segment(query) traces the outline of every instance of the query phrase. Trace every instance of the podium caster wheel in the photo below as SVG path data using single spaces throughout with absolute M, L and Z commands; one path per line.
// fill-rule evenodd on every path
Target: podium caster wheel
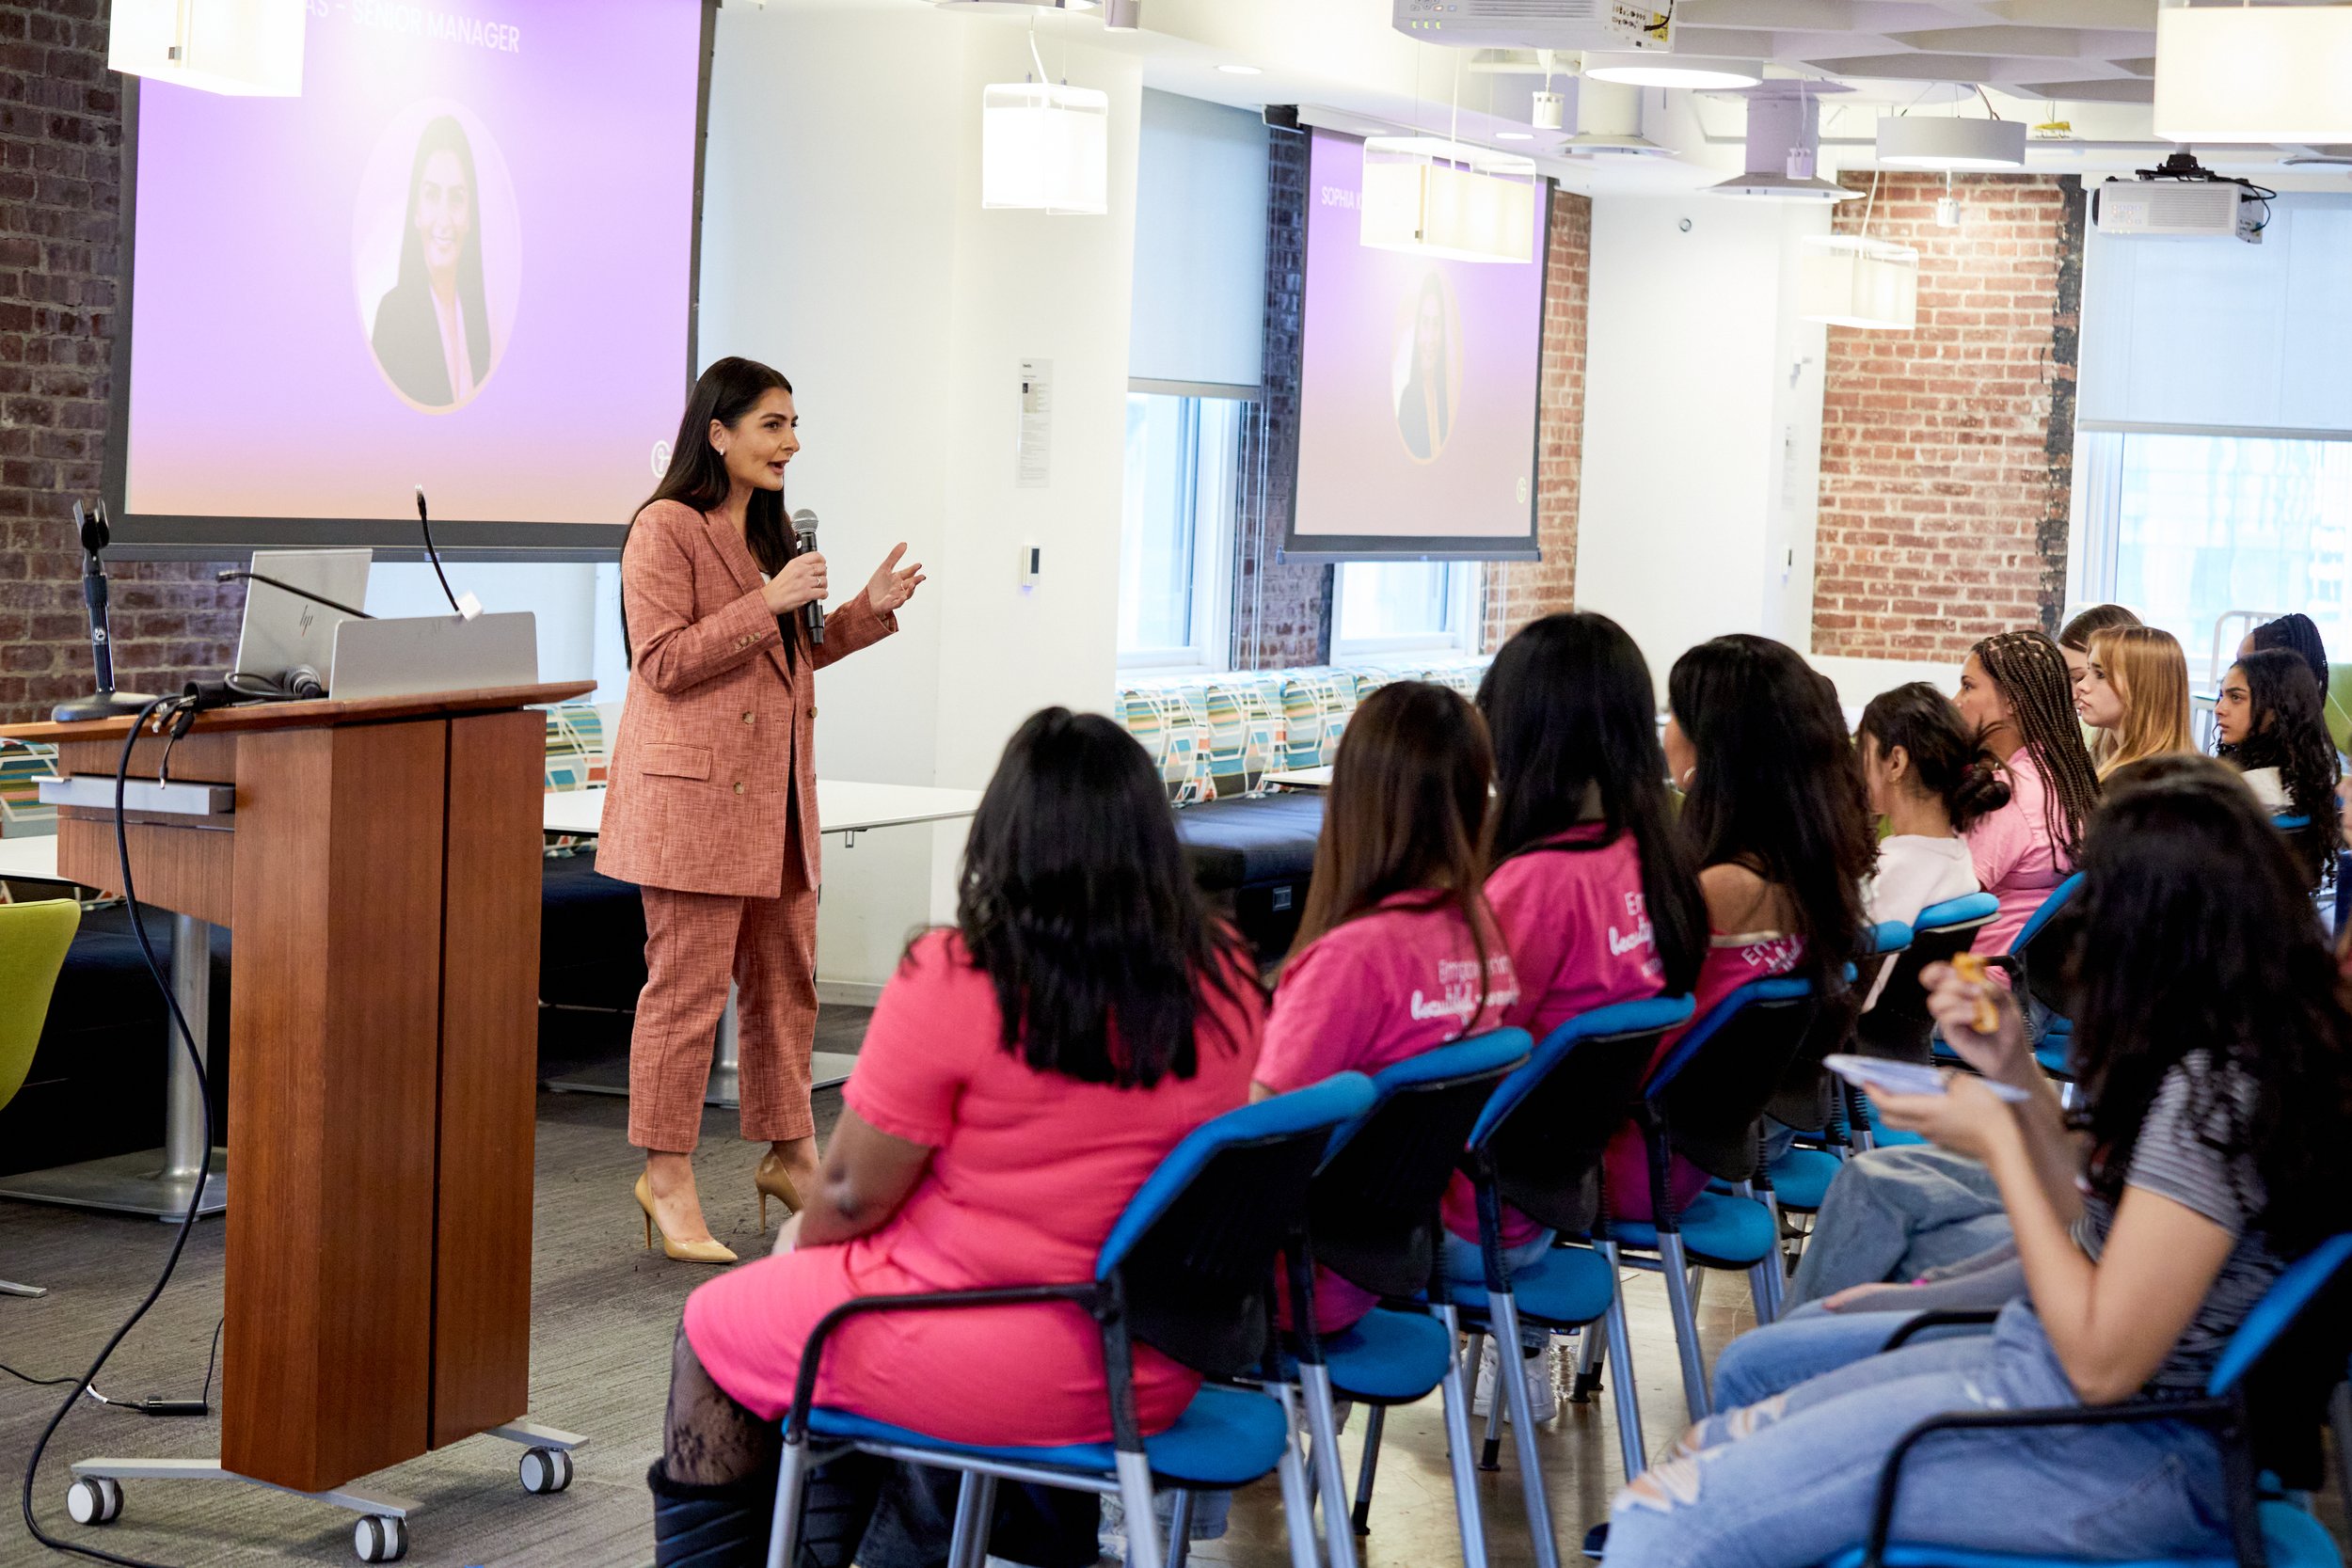
M 573 1480 L 574 1468 L 570 1453 L 565 1450 L 535 1447 L 526 1450 L 519 1461 L 520 1483 L 526 1492 L 534 1495 L 549 1495 L 565 1491 Z
M 394 1562 L 405 1557 L 409 1543 L 404 1520 L 389 1516 L 364 1516 L 355 1527 L 354 1546 L 356 1554 L 361 1561 L 371 1563 Z
M 68 1496 L 68 1513 L 77 1525 L 101 1526 L 111 1523 L 119 1516 L 122 1509 L 122 1494 L 119 1482 L 109 1477 L 78 1478 L 71 1485 Z

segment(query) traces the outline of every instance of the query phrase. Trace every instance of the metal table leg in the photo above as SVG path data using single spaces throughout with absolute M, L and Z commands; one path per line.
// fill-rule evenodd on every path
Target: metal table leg
M 0 1196 L 148 1216 L 175 1222 L 183 1215 L 199 1182 L 203 1185 L 199 1216 L 219 1215 L 227 1206 L 227 1149 L 203 1148 L 203 1093 L 176 1026 L 167 1018 L 166 1036 L 167 1073 L 164 1148 L 0 1179 Z M 210 970 L 210 925 L 193 915 L 173 916 L 171 975 L 173 991 L 199 1051 L 209 1064 Z

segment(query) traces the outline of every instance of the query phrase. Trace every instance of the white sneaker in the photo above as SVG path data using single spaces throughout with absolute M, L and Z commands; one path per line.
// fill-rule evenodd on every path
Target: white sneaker
M 1549 1339 L 1543 1350 L 1521 1356 L 1533 1419 L 1539 1424 L 1555 1418 L 1558 1411 L 1558 1341 Z M 1497 1371 L 1496 1342 L 1492 1337 L 1486 1337 L 1472 1402 L 1472 1415 L 1486 1417 L 1492 1403 Z M 1512 1418 L 1507 1398 L 1503 1409 L 1504 1420 Z

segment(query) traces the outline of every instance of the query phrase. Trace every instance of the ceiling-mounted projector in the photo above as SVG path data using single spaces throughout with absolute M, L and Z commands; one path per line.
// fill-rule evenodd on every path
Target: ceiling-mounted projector
M 1418 41 L 1460 47 L 1632 50 L 1671 50 L 1672 42 L 1670 13 L 1653 10 L 1648 0 L 1392 0 L 1392 26 Z
M 2132 237 L 2233 238 L 2259 245 L 2269 218 L 2271 192 L 2248 182 L 2217 176 L 2198 164 L 2193 152 L 2180 151 L 2169 155 L 2156 170 L 2139 170 L 2136 179 L 2111 179 L 2092 188 L 2090 205 L 2091 224 L 2102 232 Z

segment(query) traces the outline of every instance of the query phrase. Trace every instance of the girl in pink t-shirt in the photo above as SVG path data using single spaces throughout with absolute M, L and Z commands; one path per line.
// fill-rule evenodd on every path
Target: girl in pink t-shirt
M 722 1534 L 754 1556 L 768 1532 L 780 1415 L 789 1406 L 807 1334 L 832 1308 L 854 1297 L 1087 1279 L 1115 1219 L 1164 1157 L 1199 1123 L 1246 1101 L 1263 1024 L 1263 1003 L 1245 944 L 1204 911 L 1184 862 L 1156 774 L 1141 748 L 1107 719 L 1050 708 L 1031 718 L 1014 736 L 972 823 L 956 927 L 918 937 L 881 997 L 792 1249 L 725 1273 L 690 1296 L 675 1354 L 662 1461 L 653 1468 L 657 1540 Z M 1099 1331 L 1075 1304 L 860 1316 L 829 1340 L 817 1389 L 821 1403 L 969 1443 L 1056 1446 L 1110 1437 Z M 1199 1375 L 1139 1343 L 1133 1371 L 1138 1420 L 1147 1435 L 1170 1426 L 1197 1391 Z M 807 1517 L 854 1551 L 872 1497 L 826 1466 Z
M 2062 650 L 2038 630 L 2004 632 L 1978 641 L 1964 661 L 1955 705 L 1979 734 L 1980 747 L 2002 760 L 2011 793 L 2007 805 L 1979 818 L 1964 833 L 1979 882 L 1999 903 L 1996 917 L 1979 930 L 1972 945 L 1979 954 L 2004 954 L 2033 911 L 2074 868 L 2087 821 L 2099 801 L 2100 784 L 2076 720 L 2073 684 Z
M 1541 1040 L 1568 1020 L 1603 1006 L 1688 990 L 1696 974 L 1705 942 L 1704 911 L 1692 862 L 1675 829 L 1654 718 L 1654 689 L 1647 665 L 1629 635 L 1605 615 L 1580 611 L 1544 617 L 1522 629 L 1500 650 L 1478 696 L 1498 753 L 1494 856 L 1486 892 L 1512 952 L 1520 998 L 1505 1018 Z M 1474 1191 L 1467 1177 L 1457 1177 L 1445 1205 L 1449 1230 L 1470 1250 L 1478 1241 Z M 1505 1209 L 1502 1238 L 1507 1247 L 1532 1259 L 1550 1234 L 1527 1216 Z M 1478 1272 L 1466 1250 L 1456 1259 L 1465 1277 Z
M 1290 1091 L 1349 1069 L 1369 1073 L 1438 1046 L 1498 1027 L 1519 1000 L 1511 960 L 1480 889 L 1492 760 L 1484 723 L 1470 704 L 1449 688 L 1401 681 L 1376 689 L 1353 715 L 1338 752 L 1302 927 L 1279 979 L 1254 1077 L 1259 1095 Z M 1316 1280 L 1316 1326 L 1328 1333 L 1353 1324 L 1376 1303 L 1371 1294 L 1323 1270 Z
M 1736 989 L 1753 980 L 1791 973 L 1812 980 L 1833 1006 L 1855 1006 L 1845 970 L 1863 922 L 1861 885 L 1875 863 L 1875 847 L 1861 770 L 1832 684 L 1788 646 L 1759 636 L 1736 633 L 1687 650 L 1671 671 L 1664 752 L 1675 781 L 1687 793 L 1679 823 L 1699 862 L 1709 931 L 1708 954 L 1693 992 L 1695 1022 Z M 1607 1163 L 1607 1196 L 1614 1216 L 1646 1221 L 1655 1215 L 1646 1150 L 1638 1131 L 1629 1124 L 1612 1143 Z M 1705 1190 L 1707 1174 L 1677 1154 L 1666 1185 L 1677 1206 Z M 1662 1039 L 1652 1064 L 1661 1062 L 1681 1040 L 1681 1030 Z

